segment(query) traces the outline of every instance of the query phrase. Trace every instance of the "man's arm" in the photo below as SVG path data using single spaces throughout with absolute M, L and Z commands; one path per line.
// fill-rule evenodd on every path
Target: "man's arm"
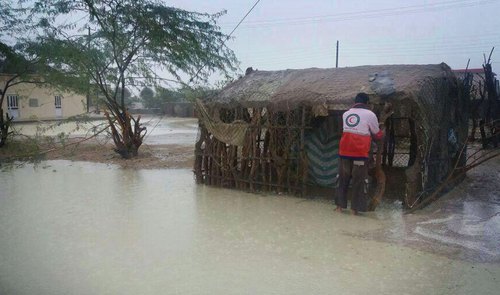
M 385 130 L 385 121 L 394 113 L 392 110 L 392 104 L 388 103 L 385 103 L 384 107 L 380 115 L 380 120 L 379 118 L 377 126 L 379 130 L 379 133 L 381 133 L 381 137 L 378 139 L 376 138 L 378 137 L 374 136 L 374 139 L 377 140 L 381 140 L 384 136 L 385 135 L 383 130 Z
M 376 141 L 379 141 L 383 139 L 384 135 L 384 133 L 379 126 L 379 123 L 377 118 L 375 114 L 373 113 L 372 112 L 373 116 L 372 115 L 370 119 L 369 124 L 370 133 L 372 134 L 372 138 Z

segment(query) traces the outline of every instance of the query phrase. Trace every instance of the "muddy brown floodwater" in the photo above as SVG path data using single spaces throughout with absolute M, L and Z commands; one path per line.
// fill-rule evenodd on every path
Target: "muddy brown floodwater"
M 48 159 L 67 159 L 109 163 L 108 164 L 62 161 L 46 161 L 36 165 L 5 167 L 0 171 L 0 294 L 342 294 L 498 294 L 500 259 L 500 160 L 496 159 L 469 173 L 465 181 L 446 196 L 415 214 L 403 215 L 399 203 L 386 202 L 373 213 L 360 217 L 334 213 L 331 201 L 298 199 L 290 196 L 259 195 L 195 185 L 190 169 L 172 169 L 192 166 L 193 146 L 197 133 L 196 119 L 144 117 L 149 131 L 143 150 L 137 159 L 124 161 L 115 155 L 104 137 L 77 149 L 47 155 Z M 54 136 L 62 132 L 77 140 L 102 122 L 94 121 L 83 124 L 67 123 L 20 123 L 15 127 L 25 135 L 34 135 L 42 129 L 44 135 Z
M 359 217 L 336 213 L 328 200 L 306 200 L 288 196 L 260 195 L 196 185 L 190 169 L 139 170 L 125 169 L 112 165 L 58 160 L 0 170 L 0 294 L 314 294 L 498 294 L 500 284 L 499 215 L 498 195 L 484 194 L 478 201 L 467 195 L 475 190 L 474 180 L 465 183 L 461 208 L 453 208 L 454 202 L 444 199 L 440 201 L 443 206 L 431 206 L 417 214 L 403 216 L 398 203 L 386 203 L 376 212 Z M 498 181 L 498 172 L 489 179 Z

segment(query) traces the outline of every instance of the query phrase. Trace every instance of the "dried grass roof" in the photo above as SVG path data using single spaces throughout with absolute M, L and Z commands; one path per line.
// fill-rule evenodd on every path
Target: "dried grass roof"
M 375 97 L 381 96 L 373 90 L 373 86 L 369 79 L 376 73 L 386 72 L 393 82 L 395 92 L 391 96 L 409 96 L 413 93 L 417 92 L 426 81 L 440 79 L 447 79 L 454 77 L 448 65 L 442 63 L 433 65 L 385 65 L 322 69 L 318 68 L 300 69 L 293 69 L 278 71 L 254 71 L 224 87 L 217 95 L 205 101 L 206 103 L 231 107 L 237 105 L 248 107 L 254 107 L 272 104 L 278 106 L 289 108 L 304 103 L 312 105 L 321 103 L 336 104 L 352 104 L 354 96 L 360 92 L 365 92 Z

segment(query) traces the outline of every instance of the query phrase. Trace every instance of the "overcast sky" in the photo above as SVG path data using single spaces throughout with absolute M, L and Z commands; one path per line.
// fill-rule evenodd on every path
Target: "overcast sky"
M 251 66 L 260 70 L 278 70 L 290 68 L 335 67 L 335 55 L 336 41 L 340 41 L 339 60 L 339 67 L 382 64 L 428 64 L 445 62 L 454 69 L 465 68 L 468 58 L 472 59 L 469 68 L 481 67 L 483 60 L 483 54 L 489 54 L 492 47 L 496 47 L 493 57 L 494 66 L 500 67 L 500 0 L 437 0 L 431 1 L 401 0 L 366 1 L 354 0 L 261 0 L 233 35 L 234 39 L 228 42 L 229 47 L 233 49 L 241 63 L 240 67 L 242 71 Z M 258 0 L 169 0 L 167 5 L 193 11 L 214 13 L 226 9 L 228 13 L 220 19 L 220 25 L 224 33 L 229 33 Z

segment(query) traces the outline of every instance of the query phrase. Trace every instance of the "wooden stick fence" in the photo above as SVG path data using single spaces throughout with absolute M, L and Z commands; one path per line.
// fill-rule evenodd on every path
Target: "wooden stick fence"
M 200 126 L 201 131 L 199 140 L 195 146 L 195 161 L 194 170 L 197 182 L 217 186 L 252 191 L 267 191 L 284 192 L 303 195 L 306 189 L 307 175 L 307 158 L 305 150 L 305 131 L 311 127 L 307 125 L 311 110 L 304 106 L 287 112 L 274 112 L 266 108 L 253 108 L 250 112 L 243 108 L 221 112 L 231 120 L 244 120 L 250 123 L 243 147 L 224 143 L 210 134 L 204 126 Z

